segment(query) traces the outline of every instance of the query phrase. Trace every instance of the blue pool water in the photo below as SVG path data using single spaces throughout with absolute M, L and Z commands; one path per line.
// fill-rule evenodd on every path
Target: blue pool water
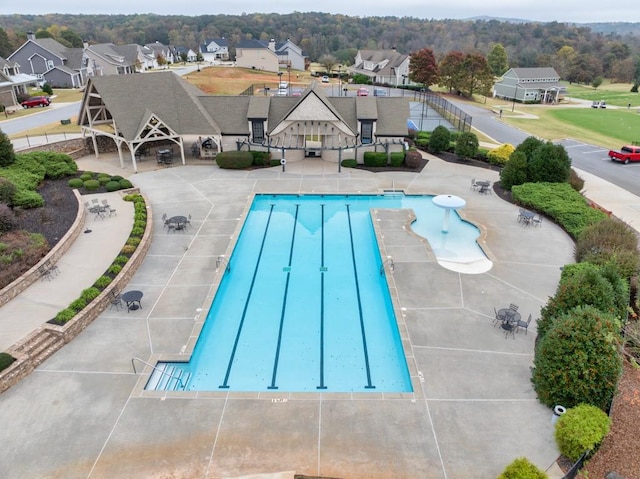
M 246 391 L 411 392 L 412 387 L 385 276 L 381 271 L 381 261 L 370 214 L 370 208 L 412 208 L 416 215 L 415 232 L 428 238 L 434 250 L 467 256 L 483 253 L 475 243 L 478 233 L 476 228 L 451 215 L 448 235 L 441 232 L 443 210 L 436 207 L 429 196 L 256 195 L 229 263 L 230 267 L 223 277 L 189 363 L 169 363 L 172 375 L 184 378 L 186 391 Z

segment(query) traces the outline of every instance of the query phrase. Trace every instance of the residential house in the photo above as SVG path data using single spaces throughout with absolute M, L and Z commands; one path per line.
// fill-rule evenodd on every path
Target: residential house
M 136 171 L 136 152 L 158 143 L 162 145 L 171 142 L 178 146 L 184 164 L 184 137 L 210 138 L 217 151 L 244 149 L 270 152 L 274 158 L 290 161 L 303 161 L 309 157 L 318 157 L 339 164 L 345 159 L 355 159 L 362 164 L 365 151 L 376 151 L 390 153 L 404 150 L 404 138 L 408 133 L 409 100 L 401 97 L 326 97 L 323 89 L 311 84 L 300 97 L 258 96 L 209 96 L 170 71 L 150 75 L 134 75 L 93 77 L 89 79 L 80 110 L 79 123 L 84 133 L 92 136 L 95 153 L 99 156 L 97 136 L 110 137 L 117 145 L 123 167 L 125 146 L 129 150 L 131 160 Z
M 269 45 L 257 40 L 241 40 L 236 46 L 236 66 L 246 68 L 273 72 L 276 73 L 279 71 L 279 60 L 274 48 L 273 50 L 269 48 Z
M 542 67 L 538 68 L 511 68 L 503 75 L 502 79 L 494 84 L 494 97 L 525 103 L 557 103 L 563 99 L 566 94 L 566 87 L 560 84 L 560 77 L 553 67 Z
M 121 75 L 131 74 L 143 69 L 142 66 L 143 57 L 141 47 L 135 44 L 121 45 L 116 45 L 112 43 L 103 43 L 105 44 L 85 45 L 84 51 L 83 62 L 88 76 Z
M 205 62 L 229 61 L 229 44 L 227 39 L 223 38 L 218 38 L 216 39 L 209 39 L 200 45 L 200 52 Z
M 145 44 L 144 46 L 152 51 L 158 65 L 158 58 L 163 58 L 167 64 L 175 63 L 177 61 L 174 55 L 174 50 L 172 47 L 165 45 L 160 42 L 156 41 L 157 42 Z
M 38 80 L 36 77 L 26 74 L 20 72 L 20 68 L 17 63 L 8 61 L 0 56 L 0 104 L 5 107 L 19 106 L 18 95 L 23 94 L 28 94 L 28 87 L 37 85 Z
M 174 49 L 174 53 L 177 62 L 182 62 L 185 56 L 187 62 L 196 62 L 198 57 L 196 52 L 191 49 L 187 47 L 176 46 Z
M 290 68 L 294 70 L 298 70 L 305 71 L 305 63 L 306 57 L 300 48 L 288 39 L 284 42 L 277 42 L 272 39 L 267 44 L 268 48 L 275 52 L 278 58 L 279 66 L 281 68 Z
M 353 65 L 347 68 L 348 72 L 353 75 L 359 74 L 367 76 L 372 83 L 396 86 L 405 85 L 409 84 L 409 70 L 410 56 L 398 53 L 395 49 L 390 50 L 359 50 L 355 58 Z
M 36 39 L 34 33 L 28 33 L 27 41 L 6 59 L 19 65 L 23 73 L 29 74 L 45 80 L 53 87 L 79 87 L 83 85 L 85 75 L 82 65 L 82 48 L 68 48 L 51 38 Z

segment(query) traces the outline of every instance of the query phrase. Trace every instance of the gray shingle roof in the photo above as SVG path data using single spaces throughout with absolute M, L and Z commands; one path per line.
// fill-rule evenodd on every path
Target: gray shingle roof
M 551 78 L 560 77 L 553 67 L 540 67 L 538 68 L 512 68 L 513 73 L 520 79 L 538 79 Z
M 43 38 L 39 39 L 31 40 L 41 46 L 41 47 L 62 58 L 66 58 L 68 48 L 63 45 L 57 41 L 51 38 Z

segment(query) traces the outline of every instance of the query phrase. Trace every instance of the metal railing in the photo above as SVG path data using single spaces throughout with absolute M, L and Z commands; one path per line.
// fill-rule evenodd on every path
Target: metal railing
M 395 269 L 395 263 L 394 265 L 393 259 L 389 258 L 387 260 L 383 262 L 380 268 L 380 275 L 384 274 L 385 269 L 389 269 L 392 273 Z
M 146 365 L 150 367 L 154 370 L 159 372 L 161 375 L 168 376 L 173 379 L 174 379 L 179 383 L 181 388 L 184 390 L 185 386 L 182 380 L 179 376 L 176 376 L 158 368 L 155 366 L 137 357 L 133 357 L 131 361 L 134 373 L 134 374 L 138 374 L 135 367 L 135 360 L 139 361 Z

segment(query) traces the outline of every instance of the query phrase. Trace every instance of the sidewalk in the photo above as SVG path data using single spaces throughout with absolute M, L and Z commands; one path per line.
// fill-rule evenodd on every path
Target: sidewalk
M 0 308 L 0 351 L 4 351 L 49 320 L 80 296 L 81 292 L 92 285 L 99 276 L 109 267 L 129 236 L 133 222 L 133 203 L 122 200 L 122 195 L 118 192 L 93 195 L 84 195 L 82 201 L 89 201 L 93 198 L 106 199 L 117 211 L 118 215 L 96 220 L 92 214 L 87 214 L 84 226 L 85 234 L 80 234 L 66 254 L 58 261 L 59 275 L 53 276 L 51 280 L 39 280 L 11 301 Z

